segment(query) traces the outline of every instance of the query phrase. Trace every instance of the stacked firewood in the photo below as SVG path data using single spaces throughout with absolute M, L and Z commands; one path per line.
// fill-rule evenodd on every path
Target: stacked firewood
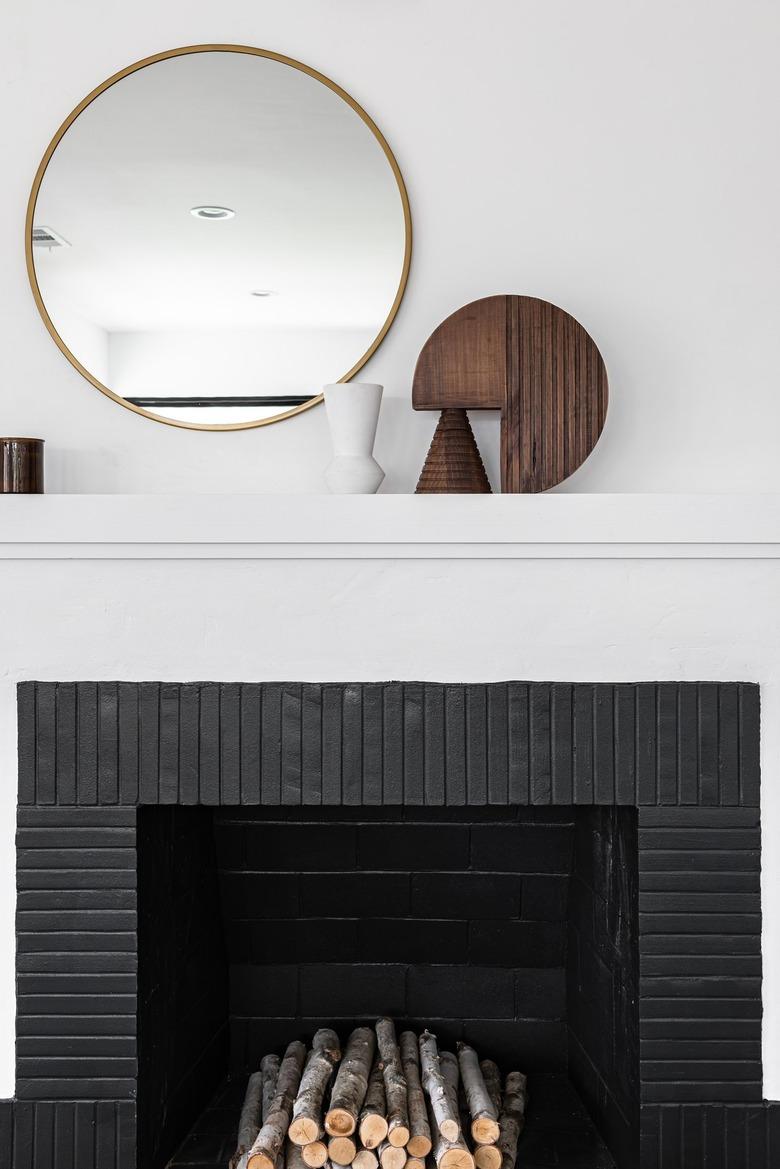
M 358 1027 L 351 1033 L 343 1055 L 337 1033 L 326 1028 L 316 1032 L 309 1052 L 301 1041 L 291 1042 L 281 1060 L 275 1055 L 264 1056 L 259 1070 L 250 1077 L 240 1118 L 237 1145 L 230 1169 L 381 1169 L 513 1169 L 526 1109 L 526 1076 L 519 1072 L 509 1072 L 502 1086 L 499 1068 L 490 1060 L 480 1061 L 473 1047 L 459 1042 L 456 1054 L 438 1049 L 436 1036 L 426 1030 L 419 1037 L 407 1029 L 397 1039 L 394 1021 L 383 1017 L 374 1028 Z

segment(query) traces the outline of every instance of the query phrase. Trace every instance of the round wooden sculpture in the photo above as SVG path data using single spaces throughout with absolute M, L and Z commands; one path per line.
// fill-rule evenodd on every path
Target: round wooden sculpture
M 604 426 L 608 397 L 607 376 L 603 360 L 592 338 L 572 316 L 549 302 L 526 296 L 502 295 L 480 299 L 456 311 L 437 328 L 423 347 L 415 370 L 412 399 L 415 410 L 488 409 L 501 410 L 501 490 L 506 493 L 544 492 L 570 476 L 592 452 Z

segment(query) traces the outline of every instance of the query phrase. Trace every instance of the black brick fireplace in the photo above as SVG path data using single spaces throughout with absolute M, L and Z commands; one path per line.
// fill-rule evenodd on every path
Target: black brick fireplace
M 484 685 L 388 684 L 26 683 L 19 688 L 19 755 L 16 1099 L 0 1103 L 0 1164 L 22 1169 L 125 1169 L 225 1165 L 243 1082 L 265 1052 L 328 1021 L 344 1031 L 356 1020 L 386 1012 L 418 1024 L 430 1021 L 448 1041 L 464 1037 L 531 1075 L 531 1108 L 519 1165 L 601 1169 L 614 1161 L 621 1169 L 767 1169 L 780 1163 L 780 1108 L 762 1102 L 758 688 L 739 683 L 576 685 L 513 682 Z

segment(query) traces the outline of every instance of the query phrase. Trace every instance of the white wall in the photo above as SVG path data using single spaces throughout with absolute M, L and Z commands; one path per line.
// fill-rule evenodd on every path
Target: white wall
M 42 0 L 6 11 L 0 57 L 4 102 L 0 204 L 0 324 L 4 369 L 0 384 L 0 426 L 7 433 L 39 433 L 47 439 L 49 489 L 71 491 L 205 491 L 224 488 L 222 466 L 231 466 L 232 490 L 318 491 L 329 455 L 323 408 L 278 426 L 224 436 L 184 432 L 136 417 L 97 393 L 72 370 L 46 336 L 28 291 L 21 240 L 24 205 L 39 157 L 58 123 L 92 86 L 131 61 L 173 45 L 224 40 L 261 45 L 301 58 L 341 82 L 375 116 L 396 152 L 410 190 L 416 234 L 411 283 L 396 324 L 365 375 L 388 386 L 376 453 L 388 472 L 383 491 L 409 491 L 415 482 L 435 421 L 409 409 L 409 384 L 416 356 L 430 331 L 449 311 L 472 298 L 505 290 L 551 298 L 577 315 L 600 343 L 611 375 L 612 401 L 602 444 L 567 487 L 587 491 L 774 490 L 780 483 L 777 439 L 780 423 L 778 306 L 780 302 L 780 156 L 775 148 L 780 84 L 776 61 L 780 8 L 773 0 L 377 0 L 227 0 L 216 8 L 206 0 L 138 0 L 131 5 L 95 0 L 68 5 Z M 495 469 L 495 425 L 480 428 L 489 465 Z
M 66 345 L 95 377 L 107 384 L 109 376 L 109 334 L 101 327 L 74 310 L 70 305 L 61 301 L 57 298 L 47 295 L 47 304 L 50 317 L 55 320 L 58 333 Z

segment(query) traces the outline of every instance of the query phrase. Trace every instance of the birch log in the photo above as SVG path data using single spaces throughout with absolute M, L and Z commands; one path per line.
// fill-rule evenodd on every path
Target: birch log
M 501 1079 L 498 1067 L 492 1060 L 484 1060 L 479 1064 L 483 1079 L 496 1115 L 500 1117 L 501 1109 Z M 496 1144 L 478 1145 L 473 1152 L 477 1169 L 501 1169 L 502 1155 Z
M 404 1075 L 393 1020 L 388 1018 L 382 1018 L 376 1022 L 376 1032 L 380 1056 L 384 1067 L 383 1071 L 387 1108 L 388 1133 L 387 1140 L 393 1147 L 405 1147 L 410 1139 L 407 1087 Z
M 457 1104 L 453 1110 L 448 1096 L 446 1084 L 441 1069 L 436 1036 L 426 1030 L 420 1036 L 419 1044 L 423 1086 L 430 1100 L 433 1123 L 431 1127 L 432 1140 L 436 1145 L 436 1132 L 440 1132 L 443 1138 L 448 1141 L 456 1141 L 460 1132 L 457 1109 Z
M 259 1071 L 254 1073 L 250 1076 L 240 1115 L 238 1131 L 236 1152 L 234 1158 L 234 1163 L 239 1164 L 244 1156 L 252 1146 L 262 1126 L 263 1073 Z
M 430 1153 L 432 1146 L 430 1127 L 428 1121 L 427 1110 L 420 1077 L 419 1054 L 419 1047 L 416 1035 L 410 1031 L 404 1031 L 400 1037 L 400 1048 L 402 1067 L 406 1082 L 410 1136 L 406 1147 L 410 1158 L 424 1159 Z M 413 1165 L 408 1169 L 417 1169 Z
M 319 1169 L 326 1164 L 328 1157 L 327 1145 L 321 1140 L 316 1140 L 301 1148 L 301 1153 L 304 1163 L 311 1169 Z
M 375 1152 L 365 1147 L 362 1147 L 358 1149 L 352 1164 L 354 1169 L 377 1169 L 378 1163 L 378 1158 Z
M 381 1169 L 404 1169 L 407 1161 L 407 1153 L 404 1147 L 391 1145 L 387 1140 L 382 1142 L 379 1148 L 379 1158 Z
M 288 1135 L 293 1144 L 300 1146 L 310 1144 L 322 1136 L 322 1122 L 323 1098 L 334 1069 L 341 1057 L 339 1041 L 335 1032 L 329 1029 L 317 1030 L 313 1040 L 312 1048 L 301 1079 L 298 1095 L 295 1101 Z
M 263 1080 L 262 1093 L 262 1106 L 261 1123 L 264 1123 L 270 1114 L 272 1102 L 275 1096 L 281 1061 L 278 1055 L 270 1054 L 262 1057 L 260 1069 Z
M 523 1129 L 527 1098 L 527 1077 L 521 1073 L 513 1072 L 506 1076 L 502 1111 L 500 1117 L 500 1134 L 497 1145 L 502 1157 L 501 1169 L 514 1169 L 516 1160 L 519 1137 Z
M 458 1120 L 460 1130 L 459 1072 L 457 1057 L 450 1051 L 440 1051 L 439 1056 L 441 1073 L 445 1083 L 445 1088 L 450 1106 Z
M 500 1132 L 498 1121 L 498 1114 L 493 1104 L 481 1071 L 476 1051 L 470 1045 L 460 1042 L 458 1046 L 458 1057 L 459 1067 L 471 1121 L 470 1128 L 472 1138 L 478 1144 L 483 1145 L 494 1144 L 498 1139 Z
M 328 1143 L 328 1156 L 330 1161 L 335 1164 L 341 1166 L 346 1166 L 351 1165 L 355 1158 L 357 1151 L 356 1143 L 350 1136 L 337 1136 L 331 1138 Z
M 474 1150 L 473 1156 L 477 1169 L 501 1169 L 502 1161 L 502 1154 L 497 1144 L 491 1144 L 489 1145 L 477 1145 Z
M 437 1126 L 431 1109 L 430 1124 L 433 1138 L 432 1157 L 437 1169 L 475 1169 L 475 1162 L 458 1127 L 458 1137 L 454 1140 L 448 1140 Z
M 285 1146 L 285 1154 L 284 1169 L 306 1169 L 305 1163 L 302 1157 L 302 1149 L 298 1146 L 288 1140 Z
M 516 1071 L 508 1074 L 505 1081 L 503 1101 L 503 1111 L 514 1115 L 525 1116 L 527 1101 L 527 1077 L 522 1073 Z
M 277 1160 L 282 1151 L 301 1077 L 306 1051 L 305 1046 L 297 1040 L 288 1046 L 280 1067 L 275 1093 L 269 1112 L 247 1157 L 247 1169 L 275 1169 Z
M 500 1115 L 502 1099 L 501 1078 L 499 1069 L 497 1065 L 494 1061 L 487 1059 L 480 1062 L 480 1068 L 487 1091 L 492 1105 L 497 1115 Z
M 382 1060 L 378 1060 L 374 1063 L 370 1076 L 364 1103 L 359 1119 L 359 1136 L 365 1150 L 374 1150 L 387 1138 L 388 1126 L 386 1116 L 386 1103 Z
M 330 1106 L 325 1119 L 325 1129 L 329 1136 L 350 1136 L 356 1129 L 359 1115 L 365 1099 L 374 1053 L 375 1039 L 373 1031 L 365 1026 L 354 1030 L 350 1036 L 344 1056 L 338 1070 L 331 1094 Z

